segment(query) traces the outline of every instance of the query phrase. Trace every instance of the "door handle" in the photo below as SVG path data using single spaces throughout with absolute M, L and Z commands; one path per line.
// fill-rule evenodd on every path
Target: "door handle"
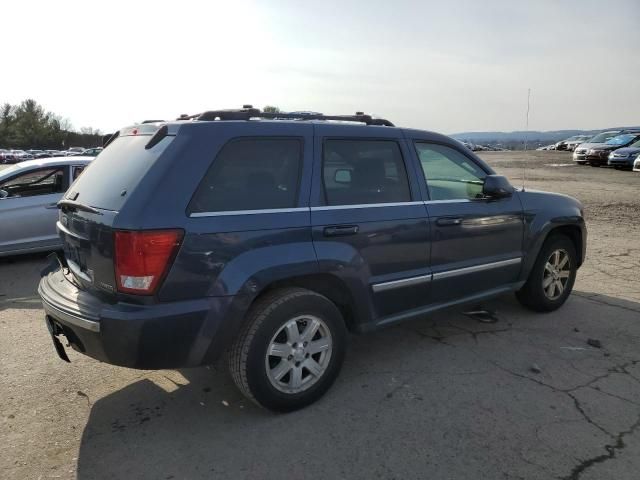
M 451 226 L 460 225 L 462 222 L 462 218 L 456 217 L 444 217 L 436 219 L 436 224 L 439 226 Z
M 58 208 L 57 203 L 51 203 L 44 207 L 47 209 L 56 209 Z
M 346 236 L 358 234 L 359 228 L 357 225 L 350 225 L 348 226 L 337 226 L 325 227 L 323 232 L 325 237 L 342 236 Z

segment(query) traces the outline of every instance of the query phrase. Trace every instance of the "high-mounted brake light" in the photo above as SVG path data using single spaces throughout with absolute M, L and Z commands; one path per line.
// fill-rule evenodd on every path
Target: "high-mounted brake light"
M 167 271 L 181 242 L 183 235 L 182 230 L 157 230 L 155 231 L 118 231 L 114 232 L 115 254 L 115 270 L 118 292 L 148 295 L 154 294 L 156 290 Z

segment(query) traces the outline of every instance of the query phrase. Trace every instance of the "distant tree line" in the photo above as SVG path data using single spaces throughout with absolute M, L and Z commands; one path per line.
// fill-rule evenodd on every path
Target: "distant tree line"
M 89 128 L 83 128 L 79 131 L 73 131 L 69 122 L 52 113 L 47 111 L 33 99 L 26 99 L 17 106 L 6 103 L 0 107 L 0 148 L 11 148 L 28 149 L 32 148 L 51 149 L 66 149 L 73 146 L 86 147 L 98 146 L 102 145 L 102 135 L 100 131 Z

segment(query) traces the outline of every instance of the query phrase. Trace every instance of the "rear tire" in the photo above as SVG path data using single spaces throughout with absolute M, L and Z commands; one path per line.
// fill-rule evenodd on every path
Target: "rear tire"
M 522 305 L 532 310 L 540 312 L 549 312 L 557 309 L 564 304 L 571 292 L 575 281 L 577 270 L 577 254 L 573 243 L 566 235 L 552 235 L 544 243 L 533 267 L 526 283 L 515 295 Z
M 328 390 L 335 380 L 342 366 L 347 344 L 347 331 L 340 311 L 329 299 L 317 293 L 301 288 L 286 288 L 267 293 L 254 304 L 247 315 L 247 322 L 233 343 L 228 354 L 229 368 L 234 381 L 243 394 L 258 405 L 271 410 L 285 412 L 300 409 L 316 401 Z

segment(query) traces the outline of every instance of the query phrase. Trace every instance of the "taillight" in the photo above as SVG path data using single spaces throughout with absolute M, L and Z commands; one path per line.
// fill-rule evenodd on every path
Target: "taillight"
M 154 231 L 118 231 L 114 232 L 115 254 L 115 266 L 116 280 L 118 292 L 149 295 L 154 293 L 167 271 L 169 266 L 175 255 L 182 239 L 183 234 L 182 230 L 158 230 Z

